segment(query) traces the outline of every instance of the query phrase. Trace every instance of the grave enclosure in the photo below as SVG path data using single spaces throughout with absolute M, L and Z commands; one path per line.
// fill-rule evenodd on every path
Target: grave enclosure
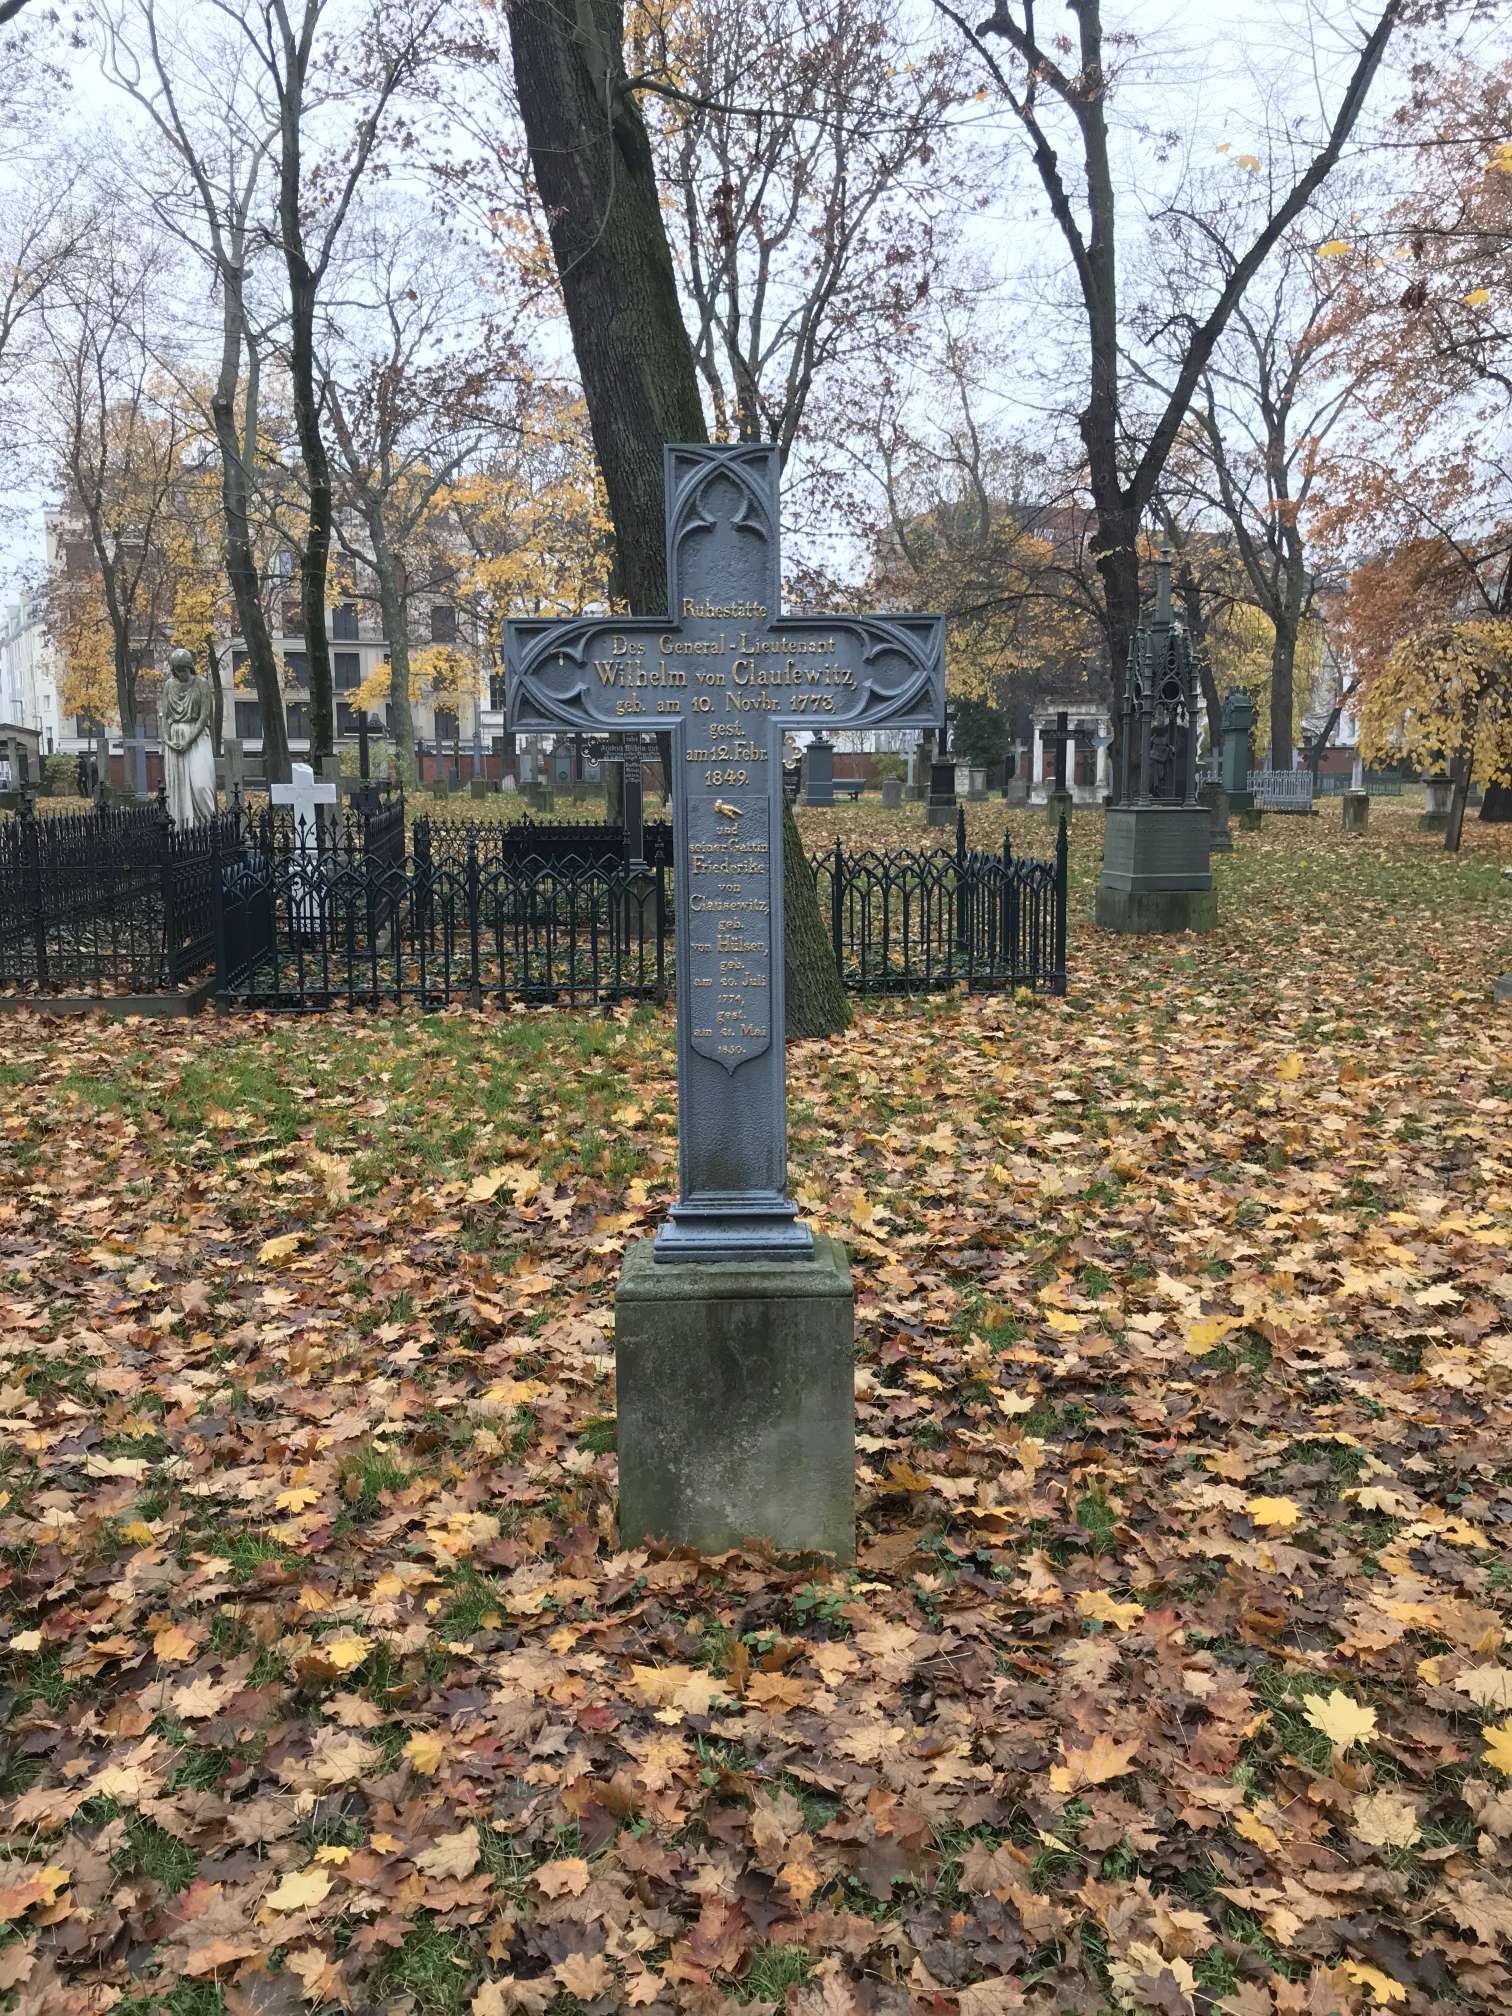
M 629 1250 L 617 1300 L 622 1540 L 656 1537 L 713 1551 L 751 1539 L 848 1558 L 854 1550 L 853 1308 L 848 1268 L 838 1244 L 814 1240 L 787 1194 L 782 919 L 782 731 L 788 726 L 930 726 L 942 719 L 944 691 L 943 621 L 937 617 L 839 618 L 781 615 L 777 451 L 742 445 L 669 447 L 664 454 L 670 616 L 507 624 L 505 646 L 512 730 L 664 730 L 673 736 L 679 1113 L 679 1198 L 655 1240 Z

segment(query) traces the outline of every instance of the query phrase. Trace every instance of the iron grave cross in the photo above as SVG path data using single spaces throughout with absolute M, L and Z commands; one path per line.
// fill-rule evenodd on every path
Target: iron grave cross
M 670 620 L 653 617 L 508 622 L 505 642 L 509 724 L 512 730 L 669 731 L 672 735 L 679 1086 L 680 1196 L 656 1239 L 655 1258 L 667 1261 L 745 1261 L 811 1257 L 812 1237 L 786 1193 L 781 749 L 787 727 L 933 726 L 942 716 L 944 676 L 943 620 L 937 617 L 831 618 L 781 615 L 778 454 L 774 448 L 739 446 L 668 446 L 664 451 Z

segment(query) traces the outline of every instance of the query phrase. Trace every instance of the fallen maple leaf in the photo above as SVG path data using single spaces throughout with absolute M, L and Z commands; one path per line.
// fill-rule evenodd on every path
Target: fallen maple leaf
M 1261 1495 L 1247 1499 L 1244 1507 L 1255 1525 L 1263 1527 L 1288 1530 L 1299 1522 L 1302 1511 L 1290 1497 Z
M 445 1739 L 440 1733 L 432 1731 L 416 1731 L 405 1743 L 403 1753 L 413 1770 L 422 1775 L 431 1776 L 437 1771 L 446 1753 Z
M 1419 1839 L 1417 1804 L 1412 1799 L 1385 1792 L 1357 1795 L 1353 1803 L 1351 1818 L 1352 1829 L 1357 1838 L 1369 1845 L 1406 1848 Z
M 1380 2005 L 1407 2001 L 1407 1989 L 1375 1967 L 1345 1959 L 1341 1970 L 1357 1985 L 1368 1988 L 1374 2001 Z
M 1310 1726 L 1327 1737 L 1336 1749 L 1345 1751 L 1374 1734 L 1377 1726 L 1374 1709 L 1362 1706 L 1341 1690 L 1334 1690 L 1327 1697 L 1317 1694 L 1307 1694 L 1302 1697 L 1306 1720 Z
M 285 1259 L 293 1255 L 305 1241 L 306 1234 L 301 1231 L 269 1238 L 259 1247 L 258 1260 L 265 1264 Z
M 554 1977 L 568 1992 L 582 2002 L 589 2002 L 606 1993 L 614 1981 L 613 1970 L 602 1954 L 588 1955 L 574 1952 L 553 1968 Z
M 1124 1775 L 1141 1746 L 1140 1737 L 1124 1744 L 1116 1742 L 1105 1733 L 1099 1733 L 1086 1749 L 1075 1749 L 1063 1743 L 1066 1764 L 1051 1766 L 1049 1775 L 1052 1787 L 1056 1792 L 1067 1793 L 1083 1787 L 1103 1784 Z
M 321 1903 L 331 1890 L 332 1881 L 322 1868 L 310 1867 L 300 1871 L 289 1872 L 263 1900 L 267 1908 L 284 1913 L 311 1908 Z
M 1145 1614 L 1144 1607 L 1135 1601 L 1119 1602 L 1104 1590 L 1080 1591 L 1076 1598 L 1076 1609 L 1085 1618 L 1114 1625 L 1119 1631 L 1127 1631 Z
M 194 1657 L 198 1650 L 197 1642 L 178 1625 L 172 1625 L 155 1633 L 152 1643 L 155 1656 L 160 1660 L 170 1663 L 182 1663 Z
M 432 1877 L 461 1879 L 471 1875 L 478 1862 L 480 1851 L 480 1835 L 477 1827 L 471 1824 L 460 1831 L 438 1837 L 431 1847 L 416 1854 L 413 1859 L 422 1873 Z
M 533 1881 L 545 1896 L 555 1899 L 564 1895 L 580 1896 L 586 1888 L 589 1880 L 589 1870 L 587 1860 L 578 1856 L 549 1861 L 535 1871 Z
M 341 1633 L 319 1641 L 317 1649 L 319 1656 L 339 1673 L 345 1673 L 353 1670 L 364 1662 L 372 1649 L 368 1642 L 353 1633 Z
M 1481 1732 L 1485 1748 L 1485 1759 L 1495 1768 L 1508 1776 L 1512 1776 L 1512 1717 L 1500 1724 L 1483 1727 Z

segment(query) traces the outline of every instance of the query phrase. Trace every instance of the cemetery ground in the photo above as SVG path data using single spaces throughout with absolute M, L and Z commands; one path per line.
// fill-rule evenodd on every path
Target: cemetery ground
M 1269 821 L 1218 862 L 1222 927 L 1206 939 L 1114 939 L 1089 923 L 1099 820 L 1076 820 L 1069 998 L 948 998 L 863 1009 L 847 1037 L 790 1055 L 792 1189 L 811 1222 L 849 1247 L 857 1283 L 860 1556 L 854 1570 L 616 1550 L 611 1310 L 623 1246 L 656 1226 L 674 1182 L 676 1119 L 671 1011 L 356 1016 L 160 1025 L 10 1021 L 0 1031 L 7 1179 L 0 1205 L 0 1681 L 7 1695 L 0 1978 L 20 2016 L 665 2010 L 1175 2012 L 1494 2011 L 1512 2002 L 1512 1010 L 1490 1005 L 1491 977 L 1512 967 L 1512 831 L 1467 824 L 1464 856 L 1447 858 L 1405 804 L 1375 803 L 1368 838 L 1346 843 L 1337 816 Z M 807 836 L 896 837 L 905 820 L 853 807 L 803 815 Z M 973 838 L 999 843 L 1001 808 L 972 808 Z M 1015 813 L 1015 842 L 1043 854 L 1043 823 Z

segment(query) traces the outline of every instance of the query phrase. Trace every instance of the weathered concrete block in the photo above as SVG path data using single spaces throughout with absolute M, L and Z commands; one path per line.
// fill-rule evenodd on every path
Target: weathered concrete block
M 1095 913 L 1097 925 L 1107 929 L 1132 934 L 1150 934 L 1211 931 L 1218 925 L 1216 890 L 1128 890 L 1099 883 Z
M 1449 811 L 1440 812 L 1430 811 L 1420 815 L 1417 822 L 1418 830 L 1430 833 L 1443 833 L 1447 831 L 1450 821 Z
M 478 777 L 469 780 L 469 797 L 473 800 L 485 800 L 491 793 L 492 787 L 487 779 Z
M 854 1295 L 845 1249 L 833 1238 L 815 1237 L 813 1260 L 741 1264 L 655 1263 L 649 1238 L 626 1252 L 615 1304 L 621 1544 L 628 1547 L 655 1538 L 709 1553 L 764 1539 L 786 1553 L 824 1553 L 845 1561 L 854 1556 Z
M 1263 807 L 1252 803 L 1234 808 L 1230 799 L 1240 830 L 1250 832 L 1257 832 L 1262 829 L 1263 819 Z
M 1052 790 L 1047 797 L 1045 811 L 1046 824 L 1052 832 L 1057 831 L 1062 817 L 1070 824 L 1073 818 L 1075 801 L 1070 791 L 1060 792 Z
M 884 810 L 899 810 L 903 802 L 904 785 L 902 779 L 895 777 L 885 777 L 881 783 L 881 802 Z
M 1229 817 L 1229 798 L 1225 787 L 1217 780 L 1207 779 L 1198 786 L 1199 800 L 1207 807 L 1210 818 L 1210 832 L 1209 843 L 1210 853 L 1233 852 L 1233 843 Z
M 1362 791 L 1349 791 L 1342 796 L 1342 830 L 1347 833 L 1365 833 L 1368 829 L 1370 802 L 1368 794 Z

